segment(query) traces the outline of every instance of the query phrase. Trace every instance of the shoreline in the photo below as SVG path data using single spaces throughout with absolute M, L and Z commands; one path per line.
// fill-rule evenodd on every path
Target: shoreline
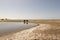
M 28 27 L 27 29 L 27 27 L 23 29 L 20 30 L 20 29 L 16 31 L 12 32 L 9 32 L 5 34 L 0 35 L 1 36 L 3 36 L 15 33 L 22 31 L 33 28 L 39 25 L 37 23 L 36 25 L 31 27 L 32 28 Z M 27 25 L 28 25 L 28 24 L 27 23 Z

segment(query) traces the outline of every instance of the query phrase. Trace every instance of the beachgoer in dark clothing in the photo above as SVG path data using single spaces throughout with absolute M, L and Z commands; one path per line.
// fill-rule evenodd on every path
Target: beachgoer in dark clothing
M 26 20 L 26 24 L 28 24 L 28 20 Z
M 24 19 L 24 23 L 25 25 L 25 21 Z

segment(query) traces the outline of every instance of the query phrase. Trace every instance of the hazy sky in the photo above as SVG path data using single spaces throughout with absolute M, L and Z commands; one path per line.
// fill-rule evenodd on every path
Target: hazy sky
M 60 19 L 60 0 L 0 0 L 0 18 L 13 18 L 26 19 Z

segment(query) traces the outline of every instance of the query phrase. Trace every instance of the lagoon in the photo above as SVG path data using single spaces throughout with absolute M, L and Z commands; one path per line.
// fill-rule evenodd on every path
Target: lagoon
M 31 28 L 37 26 L 37 24 L 33 23 L 25 24 L 22 22 L 0 22 L 0 35 L 8 34 L 9 33 L 19 31 Z

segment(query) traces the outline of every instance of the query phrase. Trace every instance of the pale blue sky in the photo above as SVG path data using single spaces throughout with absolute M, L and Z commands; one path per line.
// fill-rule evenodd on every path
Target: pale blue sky
M 0 0 L 0 18 L 10 18 L 23 19 L 60 19 L 60 0 Z

